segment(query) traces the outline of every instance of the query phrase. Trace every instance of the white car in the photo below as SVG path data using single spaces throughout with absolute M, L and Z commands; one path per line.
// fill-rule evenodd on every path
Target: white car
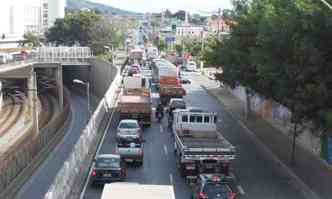
M 186 65 L 186 70 L 192 72 L 193 72 L 197 70 L 197 66 L 195 62 L 193 61 L 189 61 Z
M 142 131 L 140 126 L 139 125 L 137 120 L 127 119 L 125 120 L 121 120 L 117 128 L 117 141 L 126 140 L 135 140 L 137 139 L 142 140 Z

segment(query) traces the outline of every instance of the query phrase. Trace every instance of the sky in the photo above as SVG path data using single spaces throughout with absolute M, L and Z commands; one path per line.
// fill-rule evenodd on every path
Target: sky
M 127 10 L 139 12 L 158 12 L 167 9 L 171 10 L 173 12 L 181 9 L 186 10 L 192 13 L 209 14 L 204 12 L 216 12 L 219 8 L 224 9 L 228 9 L 232 8 L 231 4 L 231 0 L 89 0 L 95 2 L 104 3 L 111 6 Z

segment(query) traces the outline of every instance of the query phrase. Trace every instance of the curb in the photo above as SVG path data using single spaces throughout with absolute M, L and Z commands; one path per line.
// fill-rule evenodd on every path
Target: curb
M 288 167 L 276 156 L 274 154 L 256 135 L 256 134 L 243 123 L 243 121 L 233 114 L 233 112 L 228 109 L 226 105 L 222 101 L 218 99 L 218 97 L 214 94 L 207 88 L 205 86 L 201 85 L 201 86 L 208 94 L 214 98 L 225 107 L 225 111 L 236 121 L 245 129 L 245 131 L 258 145 L 260 147 L 264 150 L 264 152 L 268 154 L 270 158 L 284 170 L 292 179 L 291 183 L 295 186 L 295 188 L 299 190 L 306 199 L 320 199 L 320 197 L 307 186 L 292 170 Z

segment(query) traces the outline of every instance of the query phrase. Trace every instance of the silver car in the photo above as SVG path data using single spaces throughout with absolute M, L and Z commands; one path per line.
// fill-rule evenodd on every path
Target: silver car
M 123 140 L 133 140 L 137 139 L 142 140 L 142 131 L 140 126 L 139 125 L 137 120 L 127 119 L 125 120 L 121 120 L 119 124 L 117 129 L 117 133 L 116 138 L 117 136 L 117 141 L 120 142 Z

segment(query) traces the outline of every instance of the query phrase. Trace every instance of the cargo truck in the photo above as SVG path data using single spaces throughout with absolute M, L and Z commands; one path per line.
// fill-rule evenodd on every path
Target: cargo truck
M 189 181 L 195 181 L 200 174 L 205 173 L 222 173 L 229 176 L 229 169 L 231 161 L 235 159 L 236 155 L 235 147 L 224 138 L 220 132 L 218 132 L 216 127 L 217 117 L 216 113 L 209 112 L 196 108 L 190 108 L 188 109 L 178 109 L 173 111 L 173 115 L 174 119 L 172 127 L 175 140 L 175 144 L 176 163 L 181 175 Z
M 140 125 L 149 126 L 151 125 L 151 119 L 152 105 L 150 96 L 150 92 L 148 88 L 149 83 L 146 79 L 141 76 L 127 76 L 129 77 L 124 77 L 123 82 L 122 90 L 118 104 L 118 111 L 120 115 L 120 119 L 134 119 L 138 121 Z
M 152 79 L 157 79 L 158 83 L 159 81 L 159 85 L 160 91 L 159 89 L 160 100 L 164 105 L 168 103 L 171 98 L 182 98 L 186 93 L 183 87 L 182 86 L 178 76 L 179 71 L 177 67 L 168 61 L 163 59 L 158 59 L 160 60 L 154 60 L 152 67 L 153 72 L 152 73 Z

